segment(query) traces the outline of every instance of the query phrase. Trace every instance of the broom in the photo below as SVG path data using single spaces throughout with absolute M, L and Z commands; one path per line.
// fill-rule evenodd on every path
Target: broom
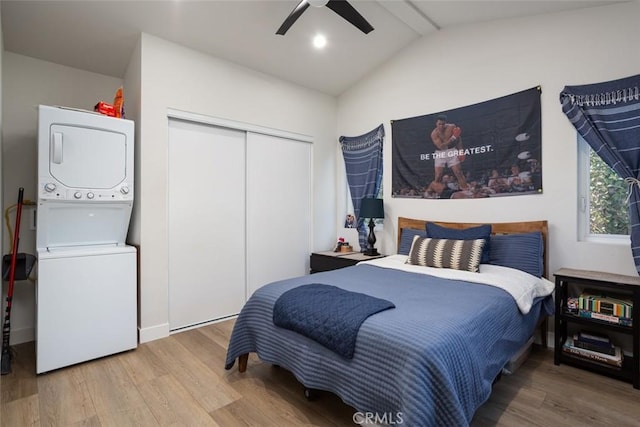
M 10 317 L 15 279 L 16 261 L 18 252 L 19 238 L 20 222 L 22 210 L 24 189 L 21 187 L 19 190 L 18 202 L 15 223 L 14 235 L 9 275 L 9 286 L 7 294 L 7 302 L 2 333 L 3 334 L 1 355 L 0 372 L 3 375 L 11 373 L 10 328 Z

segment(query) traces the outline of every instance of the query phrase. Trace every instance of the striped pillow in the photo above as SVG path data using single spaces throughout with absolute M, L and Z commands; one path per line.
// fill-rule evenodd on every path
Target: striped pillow
M 464 240 L 438 239 L 415 236 L 406 263 L 414 265 L 470 271 L 471 272 L 478 272 L 482 254 L 482 250 L 486 239 Z

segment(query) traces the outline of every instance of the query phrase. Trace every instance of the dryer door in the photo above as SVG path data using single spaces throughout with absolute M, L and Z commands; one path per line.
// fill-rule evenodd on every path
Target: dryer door
M 122 133 L 100 129 L 54 124 L 50 126 L 49 143 L 49 167 L 51 176 L 67 187 L 93 189 L 111 189 L 124 181 L 126 177 L 126 135 Z

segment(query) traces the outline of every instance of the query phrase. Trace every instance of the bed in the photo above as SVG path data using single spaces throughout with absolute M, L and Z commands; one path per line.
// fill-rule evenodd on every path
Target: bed
M 357 411 L 373 415 L 377 420 L 414 426 L 468 425 L 478 407 L 488 399 L 494 382 L 507 364 L 530 340 L 539 326 L 542 342 L 546 346 L 546 319 L 553 311 L 552 296 L 553 284 L 547 280 L 547 221 L 492 224 L 484 244 L 472 234 L 481 227 L 486 234 L 486 224 L 433 222 L 407 218 L 398 218 L 398 254 L 363 262 L 351 267 L 270 283 L 257 290 L 246 303 L 236 321 L 229 343 L 225 367 L 231 370 L 237 358 L 240 372 L 247 370 L 248 353 L 255 352 L 261 360 L 288 369 L 308 390 L 317 389 L 332 392 Z M 330 285 L 346 292 L 361 294 L 392 303 L 393 307 L 369 316 L 361 323 L 351 359 L 310 338 L 274 324 L 274 308 L 290 291 L 299 290 L 311 284 Z M 470 249 L 474 260 L 484 258 L 477 264 L 478 271 L 407 264 L 408 260 L 424 252 L 424 247 L 452 242 Z M 405 253 L 410 242 L 409 254 Z

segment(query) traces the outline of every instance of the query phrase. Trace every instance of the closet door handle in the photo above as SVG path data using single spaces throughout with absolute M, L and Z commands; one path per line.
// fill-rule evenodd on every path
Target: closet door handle
M 51 153 L 51 161 L 56 164 L 61 164 L 63 160 L 63 134 L 60 132 L 53 132 L 52 136 Z

